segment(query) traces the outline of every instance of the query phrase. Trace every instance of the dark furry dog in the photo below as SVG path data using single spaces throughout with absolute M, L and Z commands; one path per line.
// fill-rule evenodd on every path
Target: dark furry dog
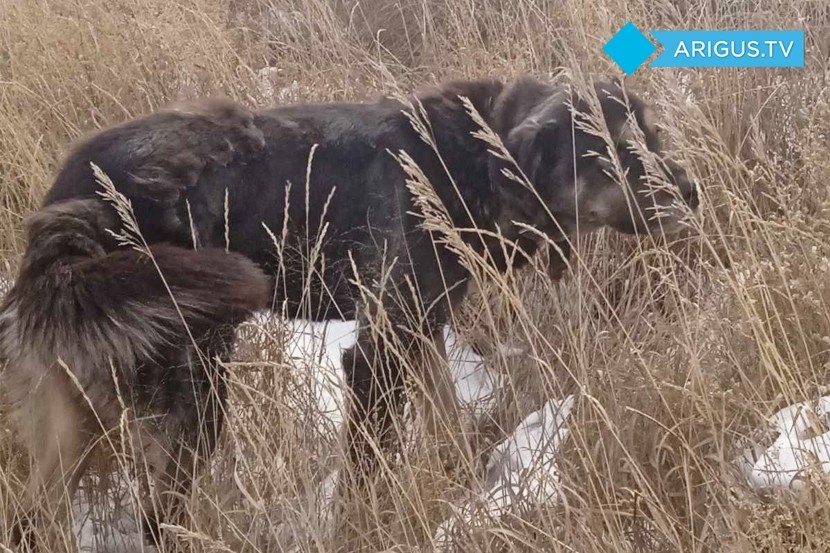
M 455 226 L 469 246 L 500 271 L 524 263 L 540 242 L 533 226 L 569 253 L 569 237 L 608 225 L 624 233 L 673 232 L 698 201 L 696 189 L 682 168 L 663 157 L 651 109 L 615 82 L 597 84 L 595 104 L 565 88 L 525 79 L 509 86 L 497 81 L 454 82 L 414 97 L 428 124 L 431 146 L 416 132 L 401 103 L 393 99 L 361 104 L 300 105 L 254 112 L 227 101 L 209 101 L 154 113 L 99 132 L 78 144 L 63 165 L 41 209 L 28 223 L 28 244 L 20 272 L 0 311 L 1 351 L 7 366 L 1 383 L 33 460 L 26 509 L 42 502 L 54 505 L 65 488 L 73 491 L 91 449 L 129 413 L 133 452 L 153 481 L 147 488 L 147 522 L 176 511 L 174 491 L 185 492 L 200 462 L 209 456 L 221 427 L 225 392 L 219 360 L 227 360 L 237 325 L 257 309 L 272 308 L 289 317 L 317 319 L 356 317 L 360 322 L 357 346 L 344 353 L 344 365 L 353 395 L 347 437 L 355 462 L 370 459 L 369 437 L 384 441 L 401 401 L 404 366 L 419 365 L 438 409 L 453 409 L 454 394 L 439 365 L 422 337 L 438 341 L 451 309 L 464 297 L 468 272 L 451 248 L 425 227 L 397 153 L 405 151 L 420 168 Z M 98 165 L 130 203 L 146 247 L 127 246 L 113 234 L 123 225 L 113 204 L 102 198 L 91 164 Z M 507 148 L 513 160 L 490 153 L 460 97 L 466 97 Z M 607 124 L 611 142 L 588 130 L 574 113 L 592 113 Z M 529 187 L 510 174 L 526 176 Z M 565 261 L 556 256 L 554 273 Z

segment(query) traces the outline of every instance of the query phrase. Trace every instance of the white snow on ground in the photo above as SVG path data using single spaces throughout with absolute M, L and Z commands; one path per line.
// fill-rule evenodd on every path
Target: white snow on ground
M 519 424 L 513 433 L 497 445 L 487 464 L 486 489 L 476 497 L 472 497 L 438 528 L 433 539 L 440 549 L 451 549 L 453 533 L 459 521 L 463 521 L 465 530 L 474 528 L 509 513 L 517 514 L 534 506 L 558 502 L 559 472 L 556 463 L 556 454 L 568 435 L 567 423 L 575 398 L 571 395 L 564 400 L 549 400 L 542 409 L 531 414 Z
M 444 328 L 444 335 L 450 369 L 455 384 L 457 397 L 462 404 L 475 407 L 475 411 L 484 411 L 490 407 L 490 402 L 493 398 L 493 393 L 497 388 L 499 384 L 487 369 L 482 358 L 470 348 L 458 343 L 456 335 L 449 326 Z M 512 351 L 507 355 L 514 355 L 518 352 Z
M 356 339 L 356 321 L 332 321 L 317 323 L 299 320 L 288 323 L 291 333 L 287 348 L 288 355 L 296 360 L 298 364 L 316 372 L 313 380 L 316 385 L 315 393 L 320 411 L 336 424 L 343 423 L 343 377 L 341 367 L 341 355 L 343 350 L 352 346 Z M 497 384 L 491 374 L 485 368 L 483 359 L 468 347 L 458 343 L 456 335 L 449 327 L 445 327 L 444 334 L 449 365 L 456 387 L 457 396 L 461 402 L 478 410 L 486 408 Z
M 343 350 L 353 346 L 356 338 L 356 326 L 354 321 L 331 321 L 324 323 L 312 323 L 307 321 L 297 320 L 289 322 L 290 337 L 287 346 L 287 354 L 301 367 L 314 372 L 312 380 L 314 387 L 314 392 L 320 412 L 335 425 L 339 426 L 344 420 L 343 390 L 344 383 L 341 367 L 341 355 Z
M 97 494 L 93 500 L 90 496 L 88 487 L 79 490 L 72 508 L 73 533 L 78 536 L 79 553 L 148 553 L 155 550 L 144 545 L 143 534 L 134 511 L 130 506 L 131 500 L 127 484 L 119 481 L 118 485 L 108 485 L 105 494 Z
M 747 449 L 739 462 L 750 485 L 757 490 L 772 489 L 788 489 L 801 492 L 805 486 L 805 475 L 808 470 L 830 473 L 830 410 L 830 396 L 825 396 L 814 402 L 803 402 L 786 407 L 771 417 L 770 424 L 775 439 L 771 446 L 765 449 L 757 446 Z
M 514 503 L 514 499 L 531 500 L 536 503 L 543 503 L 556 500 L 558 493 L 558 471 L 555 464 L 555 456 L 568 434 L 567 422 L 574 404 L 574 396 L 571 395 L 562 400 L 550 400 L 539 410 L 531 414 L 518 425 L 513 434 L 497 445 L 489 460 L 487 467 L 487 481 L 491 491 L 489 496 L 493 511 L 506 509 Z

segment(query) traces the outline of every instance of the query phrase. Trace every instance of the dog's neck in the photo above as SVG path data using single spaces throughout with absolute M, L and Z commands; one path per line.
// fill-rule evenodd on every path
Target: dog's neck
M 505 252 L 505 247 L 501 240 L 494 238 L 470 237 L 470 241 L 483 243 L 490 256 L 500 269 L 524 264 L 535 252 L 541 240 L 540 235 L 527 229 L 534 226 L 557 242 L 565 237 L 539 200 L 548 196 L 542 190 L 532 190 L 504 176 L 502 170 L 506 168 L 517 174 L 516 169 L 491 153 L 494 148 L 472 133 L 483 131 L 469 114 L 462 98 L 466 98 L 487 126 L 505 143 L 508 133 L 530 115 L 537 106 L 551 96 L 556 89 L 550 85 L 529 78 L 509 85 L 496 80 L 456 81 L 418 95 L 418 100 L 425 109 L 436 145 L 453 177 L 463 202 L 459 202 L 456 193 L 442 198 L 457 226 L 464 228 L 476 227 L 489 233 L 497 233 L 520 248 L 522 252 Z M 453 158 L 450 152 L 462 152 L 461 156 Z M 474 221 L 470 222 L 466 213 L 471 213 Z M 462 128 L 458 128 L 458 122 L 463 122 Z
M 557 211 L 553 196 L 553 190 L 544 188 L 551 183 L 536 182 L 529 174 L 521 175 L 519 169 L 524 172 L 525 168 L 491 155 L 489 175 L 495 189 L 501 192 L 502 201 L 498 224 L 500 228 L 510 229 L 510 236 L 527 255 L 532 255 L 544 240 L 542 235 L 555 242 L 566 244 L 576 223 Z M 498 134 L 507 149 L 508 134 L 526 121 L 535 117 L 542 108 L 552 102 L 563 101 L 562 88 L 530 78 L 523 78 L 513 83 L 502 91 L 494 103 L 490 116 L 492 129 Z M 525 264 L 528 256 L 519 256 L 513 266 Z M 514 157 L 514 162 L 519 163 L 512 151 L 508 152 Z M 516 177 L 505 176 L 506 170 Z M 526 186 L 528 179 L 531 187 Z
M 541 82 L 530 78 L 523 78 L 503 89 L 494 103 L 491 116 L 493 129 L 504 141 L 509 132 L 526 120 L 542 103 L 556 92 L 556 87 L 550 84 Z

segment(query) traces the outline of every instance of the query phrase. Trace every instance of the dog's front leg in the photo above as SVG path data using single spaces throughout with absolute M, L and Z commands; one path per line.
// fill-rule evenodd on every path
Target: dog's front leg
M 440 331 L 435 333 L 431 340 L 424 344 L 413 367 L 415 384 L 418 394 L 420 412 L 422 419 L 424 432 L 428 447 L 435 447 L 442 463 L 447 467 L 451 458 L 457 458 L 460 453 L 466 459 L 470 452 L 466 433 L 470 430 L 471 422 L 464 416 L 455 392 L 455 386 L 449 369 L 444 334 Z
M 346 433 L 346 446 L 356 480 L 361 481 L 376 471 L 380 456 L 392 450 L 396 435 L 395 423 L 401 411 L 404 388 L 401 360 L 398 354 L 392 351 L 380 336 L 374 336 L 371 330 L 361 325 L 356 345 L 344 352 L 343 363 L 350 395 Z
M 404 386 L 401 363 L 389 342 L 371 330 L 368 323 L 360 322 L 357 343 L 343 353 L 343 366 L 348 387 L 347 416 L 344 431 L 346 458 L 340 469 L 335 494 L 335 513 L 330 530 L 332 539 L 343 547 L 337 551 L 375 550 L 376 533 L 382 529 L 373 506 L 380 490 L 385 489 L 379 476 L 383 475 L 384 461 L 390 457 L 398 436 L 396 421 L 401 420 Z

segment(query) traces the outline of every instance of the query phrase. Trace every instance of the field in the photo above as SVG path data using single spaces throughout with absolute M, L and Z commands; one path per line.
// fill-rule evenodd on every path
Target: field
M 367 551 L 562 552 L 815 552 L 830 550 L 830 482 L 819 459 L 798 475 L 800 492 L 750 485 L 742 458 L 747 449 L 772 445 L 769 418 L 790 403 L 818 401 L 830 387 L 830 3 L 823 0 L 183 0 L 0 0 L 0 252 L 4 277 L 11 280 L 23 248 L 23 221 L 37 206 L 71 140 L 84 133 L 180 100 L 222 93 L 254 107 L 289 102 L 365 99 L 455 78 L 533 76 L 574 82 L 621 73 L 600 48 L 629 19 L 641 29 L 805 29 L 807 45 L 804 69 L 641 69 L 626 81 L 656 105 L 673 151 L 702 184 L 700 224 L 674 241 L 624 238 L 607 231 L 580 238 L 577 257 L 563 282 L 551 283 L 542 264 L 483 286 L 454 324 L 461 340 L 471 344 L 507 344 L 523 353 L 506 356 L 504 347 L 484 348 L 483 357 L 508 390 L 496 400 L 497 417 L 508 430 L 547 400 L 573 394 L 570 434 L 559 451 L 556 500 L 523 502 L 501 516 L 458 521 L 450 543 L 435 541 L 436 527 L 482 485 L 481 474 L 444 474 L 411 448 L 387 468 L 387 483 L 362 510 L 361 539 Z M 186 525 L 170 529 L 184 547 L 206 552 L 339 551 L 343 536 L 328 531 L 317 489 L 338 461 L 335 427 L 318 411 L 314 359 L 286 356 L 287 326 L 271 318 L 247 325 L 232 366 L 230 419 L 210 471 L 196 484 Z M 13 434 L 0 432 L 0 552 L 4 549 L 27 467 Z M 126 509 L 130 497 L 114 498 L 112 477 L 98 470 L 83 485 L 92 503 Z M 808 405 L 810 437 L 830 431 L 830 415 Z M 67 531 L 65 550 L 75 548 Z

